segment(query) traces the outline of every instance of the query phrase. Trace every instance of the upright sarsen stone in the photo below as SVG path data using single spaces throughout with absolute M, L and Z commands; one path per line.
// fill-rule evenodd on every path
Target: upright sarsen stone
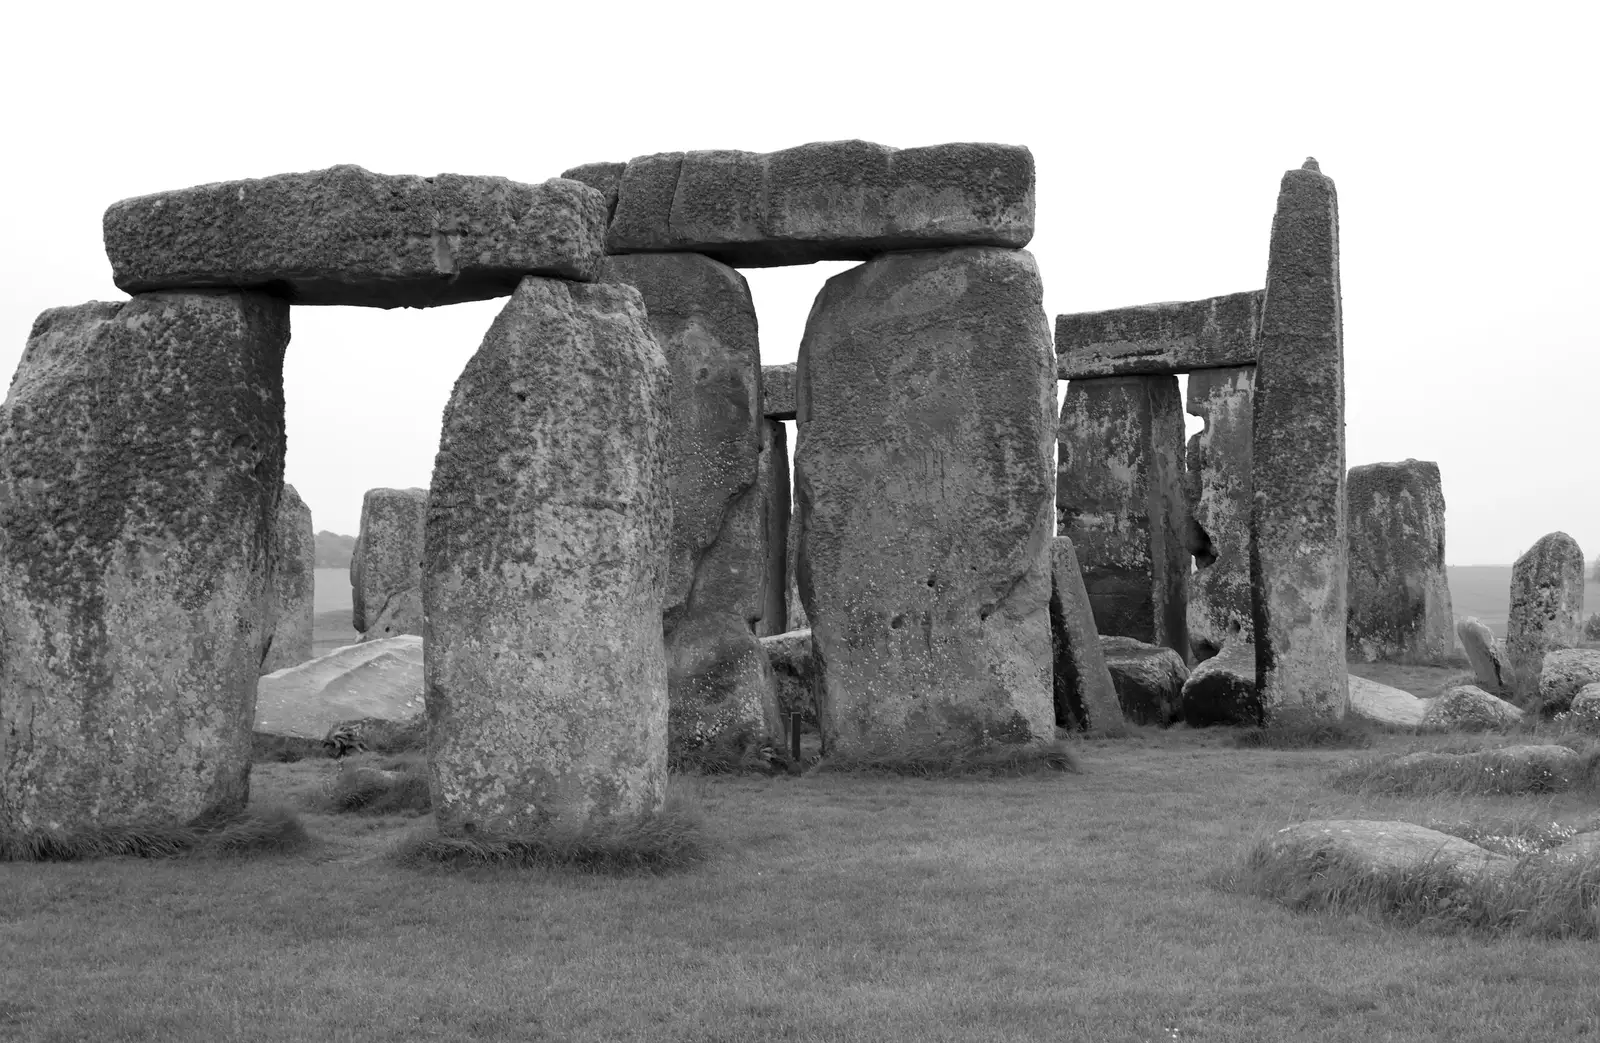
M 1445 568 L 1445 506 L 1438 464 L 1411 459 L 1398 463 L 1376 463 L 1352 468 L 1347 477 L 1348 525 L 1347 641 L 1349 654 L 1359 660 L 1440 663 L 1454 652 L 1454 619 Z
M 423 633 L 422 562 L 428 490 L 417 488 L 400 489 L 380 488 L 368 490 L 363 498 L 360 529 L 350 567 L 353 602 L 352 624 L 365 640 Z
M 0 414 L 0 832 L 181 822 L 240 809 L 247 801 L 256 682 L 269 633 L 269 558 L 284 455 L 282 359 L 289 336 L 288 305 L 266 296 L 236 293 L 163 293 L 47 311 L 38 318 Z
M 640 296 L 630 287 L 529 278 L 519 287 L 464 370 L 446 409 L 429 498 L 424 571 L 425 681 L 433 802 L 440 829 L 447 833 L 517 833 L 655 811 L 663 801 L 666 776 L 667 681 L 661 622 L 670 532 L 667 363 L 652 338 Z
M 292 485 L 284 484 L 274 523 L 272 584 L 273 602 L 271 640 L 260 672 L 264 674 L 305 662 L 313 657 L 314 619 L 315 539 L 311 512 Z
M 1582 551 L 1574 539 L 1562 531 L 1545 535 L 1517 560 L 1513 568 L 1505 650 L 1510 663 L 1514 701 L 1525 706 L 1537 698 L 1543 661 L 1546 651 L 1578 645 L 1583 613 L 1585 564 Z
M 1274 220 L 1258 348 L 1252 435 L 1252 470 L 1255 484 L 1251 523 L 1251 573 L 1259 697 L 1264 715 L 1301 714 L 1322 718 L 1342 718 L 1349 705 L 1346 677 L 1346 491 L 1342 330 L 1339 272 L 1337 200 L 1333 182 L 1311 161 L 1283 176 Z
M 792 496 L 787 431 L 784 422 L 768 419 L 764 423 L 765 432 L 761 457 L 760 475 L 765 494 L 765 538 L 766 564 L 763 588 L 763 611 L 755 631 L 759 637 L 776 636 L 794 628 L 788 624 L 788 536 L 792 511 Z
M 826 751 L 868 757 L 943 742 L 966 745 L 989 738 L 1048 739 L 1054 735 L 1049 611 L 1055 390 L 1053 357 L 1036 264 L 1028 253 L 989 247 L 884 255 L 828 280 L 813 307 L 799 353 L 797 389 L 796 493 L 800 509 L 799 583 L 816 646 L 819 707 Z
M 1251 460 L 1254 366 L 1197 370 L 1188 374 L 1186 411 L 1205 420 L 1205 428 L 1191 437 L 1188 444 L 1187 475 L 1189 520 L 1187 542 L 1195 567 L 1189 576 L 1187 618 L 1191 647 L 1198 661 L 1217 654 L 1232 636 L 1241 648 L 1253 641 L 1249 555 L 1252 493 Z
M 1126 720 L 1105 658 L 1074 547 L 1069 538 L 1057 535 L 1051 545 L 1052 592 L 1050 605 L 1056 726 L 1115 733 Z

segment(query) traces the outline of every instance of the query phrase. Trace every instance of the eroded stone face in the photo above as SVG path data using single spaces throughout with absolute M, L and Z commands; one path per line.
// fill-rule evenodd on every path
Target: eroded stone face
M 262 675 L 312 659 L 314 628 L 315 541 L 311 512 L 292 485 L 285 484 L 279 501 L 274 528 L 273 575 L 273 603 L 271 641 L 261 668 Z
M 1505 650 L 1511 666 L 1514 700 L 1525 707 L 1538 697 L 1540 675 L 1546 651 L 1580 643 L 1584 592 L 1584 557 L 1576 540 L 1561 531 L 1547 534 L 1517 560 L 1513 568 Z
M 422 565 L 428 490 L 419 488 L 399 489 L 380 488 L 368 490 L 363 497 L 360 531 L 350 567 L 353 602 L 352 624 L 365 640 L 423 633 Z
M 288 305 L 260 294 L 161 293 L 45 311 L 36 322 L 0 415 L 0 831 L 188 822 L 206 813 L 238 810 L 247 800 L 255 686 L 269 634 L 269 563 L 284 454 L 282 359 L 289 336 Z
M 1473 668 L 1477 685 L 1493 694 L 1511 690 L 1512 672 L 1502 644 L 1494 635 L 1490 628 L 1474 617 L 1466 617 L 1456 624 L 1457 637 Z
M 1214 655 L 1233 637 L 1254 649 L 1249 562 L 1249 531 L 1252 496 L 1251 457 L 1254 367 L 1197 370 L 1188 375 L 1186 409 L 1190 414 L 1204 418 L 1206 427 L 1189 439 L 1187 457 L 1188 517 L 1185 540 L 1195 566 L 1188 579 L 1187 621 L 1191 646 L 1198 660 Z
M 1052 588 L 1050 607 L 1052 642 L 1054 703 L 1057 726 L 1085 730 L 1110 730 L 1124 723 L 1124 714 L 1103 653 L 1074 545 L 1067 536 L 1053 538 L 1051 556 Z
M 826 750 L 866 756 L 937 742 L 971 743 L 989 737 L 1050 738 L 1054 732 L 1049 617 L 1055 379 L 1037 267 L 1025 251 L 964 249 L 885 255 L 828 280 L 812 310 L 798 358 L 796 488 L 800 517 L 798 581 L 816 647 L 820 712 Z
M 642 300 L 631 287 L 530 278 L 519 287 L 464 370 L 446 409 L 429 499 L 424 561 L 425 675 L 433 801 L 440 830 L 449 833 L 526 833 L 554 823 L 584 823 L 656 810 L 663 799 L 666 776 L 667 682 L 661 618 L 671 534 L 668 365 L 650 332 Z
M 1438 464 L 1410 459 L 1402 462 L 1363 465 L 1350 469 L 1347 488 L 1349 521 L 1348 539 L 1347 638 L 1349 655 L 1361 661 L 1441 662 L 1454 652 L 1453 612 L 1445 569 L 1445 507 Z
M 263 290 L 298 304 L 384 307 L 425 307 L 507 296 L 527 274 L 592 281 L 600 263 L 607 212 L 604 195 L 580 182 L 561 178 L 530 185 L 502 178 L 443 174 L 433 177 L 378 175 L 351 164 L 316 171 L 205 185 L 122 200 L 106 210 L 103 223 L 105 244 L 117 287 L 129 293 L 206 287 Z
M 763 612 L 756 628 L 757 636 L 764 637 L 778 635 L 793 629 L 788 622 L 788 592 L 790 584 L 788 572 L 788 540 L 792 503 L 787 431 L 783 422 L 769 419 L 765 423 L 765 434 L 761 459 L 760 476 L 765 493 L 765 547 L 767 556 L 763 589 Z
M 1058 315 L 1055 328 L 1059 378 L 1066 380 L 1134 374 L 1171 375 L 1209 369 L 1246 367 L 1254 364 L 1263 292 L 1257 290 L 1195 301 L 1165 302 L 1094 312 Z

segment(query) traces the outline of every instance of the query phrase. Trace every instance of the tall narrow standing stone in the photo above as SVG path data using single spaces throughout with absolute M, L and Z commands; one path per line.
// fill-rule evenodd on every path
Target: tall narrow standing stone
M 1185 537 L 1187 512 L 1184 478 L 1184 421 L 1177 380 L 1174 376 L 1129 376 L 1070 381 L 1062 407 L 1058 439 L 1059 461 L 1056 490 L 1057 529 L 1076 546 L 1099 633 L 1170 646 L 1186 659 L 1190 653 L 1187 636 L 1186 597 L 1190 561 Z
M 255 686 L 268 636 L 269 554 L 284 453 L 282 359 L 289 336 L 288 305 L 254 293 L 148 293 L 120 303 L 94 303 L 45 311 L 37 320 L 0 415 L 0 831 L 190 822 L 203 814 L 236 811 L 247 801 Z
M 1538 695 L 1541 669 L 1546 651 L 1575 645 L 1580 641 L 1584 599 L 1585 565 L 1582 551 L 1574 539 L 1562 531 L 1547 534 L 1517 560 L 1513 568 L 1505 649 L 1510 663 L 1515 701 L 1525 706 Z
M 1346 512 L 1343 360 L 1336 193 L 1332 180 L 1322 175 L 1313 159 L 1302 168 L 1285 172 L 1273 225 L 1255 381 L 1252 450 L 1254 489 L 1251 523 L 1251 572 L 1259 696 L 1265 716 L 1296 714 L 1335 719 L 1344 717 L 1349 702 L 1346 678 Z
M 360 530 L 350 568 L 353 597 L 353 624 L 364 640 L 423 633 L 422 576 L 423 533 L 429 490 L 416 488 L 400 489 L 381 488 L 368 490 L 363 499 Z
M 292 485 L 285 484 L 278 502 L 273 534 L 273 605 L 271 640 L 260 671 L 264 674 L 299 664 L 313 658 L 314 620 L 315 541 L 311 512 Z
M 1347 639 L 1349 654 L 1363 661 L 1440 663 L 1454 652 L 1454 619 L 1445 568 L 1445 506 L 1438 464 L 1411 459 L 1398 463 L 1378 463 L 1354 467 L 1348 472 L 1348 532 Z
M 442 832 L 514 834 L 653 812 L 665 798 L 667 698 L 661 616 L 670 530 L 668 475 L 668 372 L 637 293 L 629 287 L 524 279 L 459 378 L 445 412 L 428 505 L 424 583 L 426 622 L 425 695 L 429 720 L 433 805 Z
M 966 745 L 988 738 L 1046 739 L 1054 736 L 1049 615 L 1055 385 L 1053 357 L 1036 264 L 1028 253 L 990 247 L 884 255 L 828 280 L 811 311 L 799 356 L 796 472 L 801 521 L 798 580 L 817 648 L 819 708 L 826 751 L 869 757 L 942 742 Z
M 1251 459 L 1254 366 L 1191 371 L 1187 383 L 1187 412 L 1205 419 L 1205 428 L 1190 438 L 1188 448 L 1189 527 L 1188 543 L 1196 569 L 1189 575 L 1188 612 L 1189 637 L 1197 660 L 1215 656 L 1233 634 L 1244 644 L 1253 641 L 1249 553 L 1252 492 Z
M 788 535 L 792 504 L 787 432 L 783 422 L 769 419 L 764 422 L 766 432 L 763 442 L 760 473 L 765 491 L 766 560 L 762 615 L 757 627 L 758 637 L 774 636 L 794 629 L 788 625 Z
M 1116 730 L 1126 721 L 1100 642 L 1074 547 L 1069 537 L 1056 536 L 1052 544 L 1052 592 L 1050 605 L 1056 726 L 1106 732 Z

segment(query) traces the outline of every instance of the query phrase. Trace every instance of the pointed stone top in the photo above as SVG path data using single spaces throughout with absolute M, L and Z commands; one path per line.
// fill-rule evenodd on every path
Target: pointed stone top
M 1317 160 L 1313 157 L 1307 157 L 1301 169 L 1312 170 L 1320 173 L 1320 166 Z

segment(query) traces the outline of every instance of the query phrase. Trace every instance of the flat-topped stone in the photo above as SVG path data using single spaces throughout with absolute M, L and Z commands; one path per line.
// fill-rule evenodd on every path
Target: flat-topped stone
M 796 364 L 762 365 L 763 413 L 768 420 L 794 420 L 796 416 L 795 384 L 796 380 Z
M 1035 174 L 1032 154 L 1026 147 L 985 143 L 955 143 L 900 150 L 862 140 L 812 143 L 768 154 L 724 150 L 664 153 L 635 158 L 627 165 L 605 246 L 610 254 L 690 250 L 740 268 L 814 263 L 823 260 L 865 260 L 884 252 L 969 246 L 1025 247 L 1034 231 Z
M 1141 374 L 1179 374 L 1201 369 L 1254 365 L 1264 290 L 1254 290 L 1194 301 L 1164 302 L 1100 311 L 1057 315 L 1055 328 L 1058 380 Z
M 210 184 L 127 199 L 109 206 L 103 219 L 104 241 L 117 287 L 131 294 L 167 289 L 235 288 L 263 290 L 298 304 L 391 307 L 428 307 L 511 295 L 524 275 L 539 275 L 593 282 L 600 262 L 607 209 L 603 193 L 572 179 L 555 179 L 531 185 L 497 177 L 442 174 L 434 177 L 378 175 L 352 164 L 316 171 Z

